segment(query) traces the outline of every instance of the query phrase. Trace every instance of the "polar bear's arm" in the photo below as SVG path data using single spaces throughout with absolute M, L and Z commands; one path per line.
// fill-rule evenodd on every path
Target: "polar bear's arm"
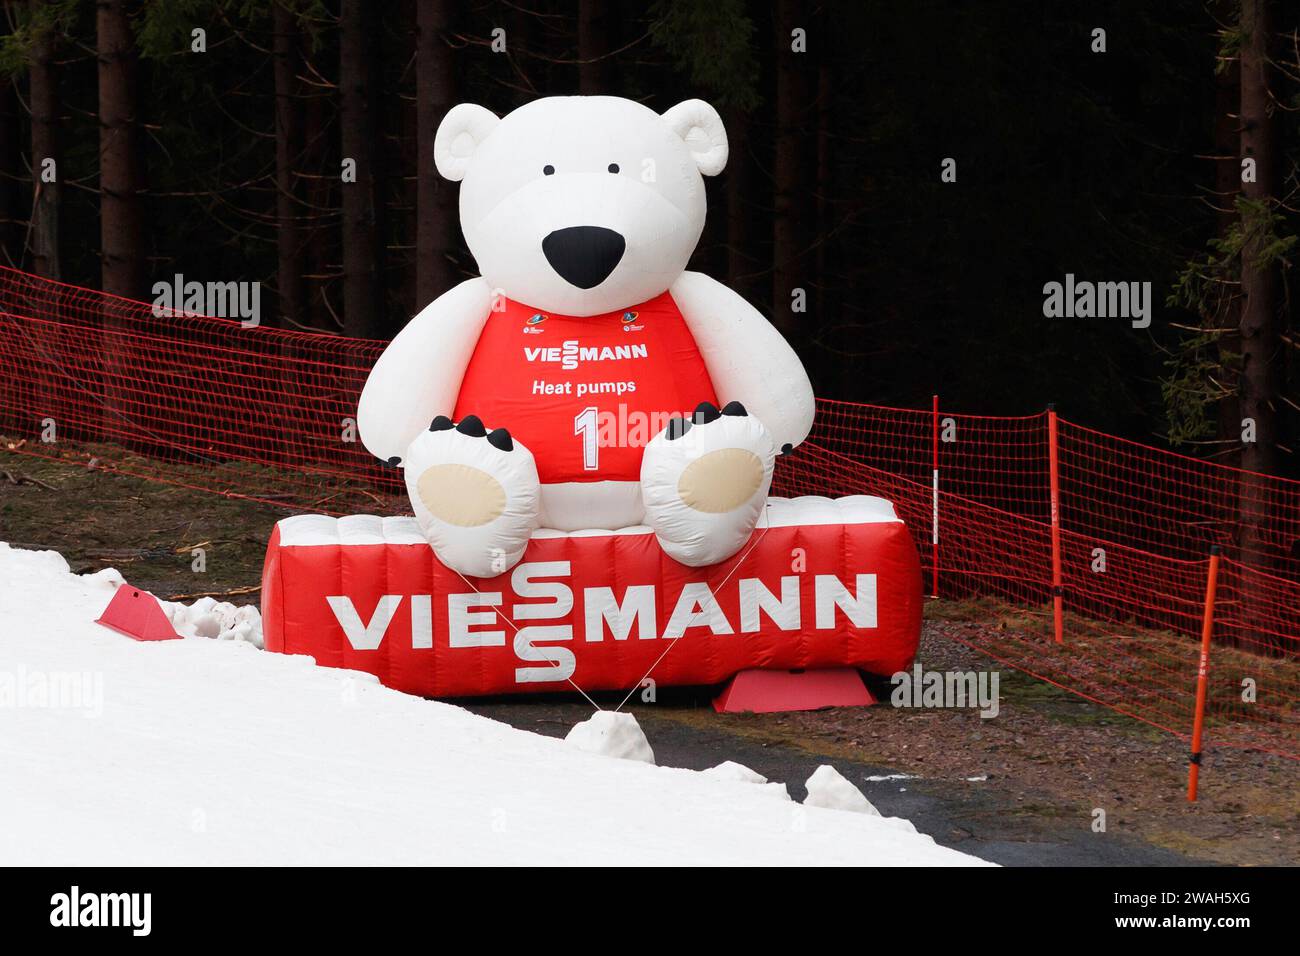
M 814 394 L 804 366 L 781 334 L 759 312 L 734 291 L 702 273 L 684 272 L 669 290 L 699 348 L 720 402 L 739 401 L 767 427 L 779 449 L 785 445 L 798 446 L 808 435 L 814 418 Z
M 360 397 L 356 424 L 363 443 L 370 452 L 384 461 L 404 455 L 408 446 L 438 414 L 451 416 L 464 374 L 491 310 L 491 294 L 487 282 L 480 277 L 463 282 L 436 299 L 416 315 L 389 344 L 371 371 Z

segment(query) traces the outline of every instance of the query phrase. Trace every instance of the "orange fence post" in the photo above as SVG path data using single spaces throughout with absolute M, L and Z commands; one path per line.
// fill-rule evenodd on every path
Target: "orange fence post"
M 1053 614 L 1055 643 L 1063 643 L 1063 595 L 1060 535 L 1059 480 L 1058 426 L 1057 416 L 1054 403 L 1047 407 L 1048 418 L 1050 503 Z
M 1198 672 L 1195 712 L 1190 756 L 1187 798 L 1189 802 L 1196 802 L 1200 767 L 1202 756 L 1202 746 L 1204 715 L 1207 699 L 1209 658 L 1212 640 L 1219 559 L 1219 546 L 1211 546 L 1202 627 L 1202 638 Z
M 931 598 L 938 598 L 939 560 L 939 397 L 936 393 L 932 399 L 932 579 Z

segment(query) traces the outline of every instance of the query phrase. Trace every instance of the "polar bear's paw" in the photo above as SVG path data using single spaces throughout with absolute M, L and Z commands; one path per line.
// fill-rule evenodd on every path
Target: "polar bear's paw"
M 776 452 L 770 433 L 737 402 L 731 402 L 721 410 L 708 402 L 700 404 L 691 419 L 673 419 L 665 430 L 647 444 L 642 462 L 641 483 L 647 523 L 655 532 L 661 547 L 671 558 L 690 566 L 708 566 L 727 559 L 737 552 L 748 539 L 766 503 Z
M 417 521 L 439 559 L 452 569 L 469 576 L 492 577 L 510 569 L 520 559 L 540 518 L 540 487 L 535 461 L 530 451 L 501 428 L 489 432 L 478 417 L 471 414 L 454 425 L 445 415 L 434 419 L 430 427 L 411 443 L 402 462 L 406 486 Z

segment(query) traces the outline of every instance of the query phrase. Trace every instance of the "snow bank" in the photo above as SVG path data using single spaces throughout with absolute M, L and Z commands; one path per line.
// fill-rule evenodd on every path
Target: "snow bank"
M 264 647 L 260 612 L 255 605 L 236 606 L 228 602 L 220 602 L 211 597 L 202 597 L 189 604 L 159 600 L 159 604 L 175 630 L 182 637 L 245 641 L 260 649 Z M 106 568 L 78 579 L 92 588 L 102 589 L 110 597 L 124 581 L 123 575 L 114 568 Z M 63 556 L 53 551 L 34 552 L 26 551 L 34 565 L 53 571 L 69 572 L 69 567 Z M 0 541 L 0 549 L 9 547 Z
M 585 752 L 618 758 L 642 761 L 653 765 L 655 761 L 653 750 L 634 716 L 628 712 L 598 711 L 591 718 L 574 726 L 566 736 L 565 741 Z
M 93 623 L 114 591 L 109 575 L 74 577 L 58 554 L 19 551 L 0 544 L 0 764 L 7 768 L 0 794 L 0 859 L 11 865 L 268 864 L 822 864 L 961 865 L 981 862 L 879 818 L 775 800 L 751 783 L 585 753 L 565 742 L 516 730 L 455 707 L 399 694 L 358 673 L 317 667 L 309 658 L 255 653 L 244 639 L 135 642 Z

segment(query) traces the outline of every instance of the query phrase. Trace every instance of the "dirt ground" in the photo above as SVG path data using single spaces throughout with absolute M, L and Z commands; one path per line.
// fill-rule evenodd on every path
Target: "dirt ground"
M 984 720 L 973 710 L 912 710 L 883 706 L 776 715 L 717 715 L 708 704 L 708 690 L 672 691 L 652 705 L 636 699 L 632 705 L 662 763 L 701 768 L 732 758 L 787 784 L 797 799 L 807 775 L 820 761 L 846 768 L 882 811 L 908 816 L 939 841 L 1000 862 L 1098 864 L 1199 862 L 1243 865 L 1300 864 L 1300 762 L 1245 751 L 1209 748 L 1202 774 L 1201 801 L 1191 806 L 1184 800 L 1187 760 L 1186 742 L 997 664 L 951 637 L 955 629 L 973 626 L 941 603 L 929 607 L 919 658 L 927 670 L 1000 670 L 1000 712 Z M 16 547 L 59 550 L 79 574 L 114 566 L 133 583 L 168 599 L 218 593 L 237 603 L 255 603 L 266 540 L 282 509 L 4 451 L 0 442 L 0 539 Z M 463 702 L 477 711 L 544 734 L 561 735 L 591 707 L 562 697 Z M 206 571 L 193 571 L 193 548 L 205 550 Z M 1096 831 L 1097 811 L 1105 811 L 1105 832 Z

